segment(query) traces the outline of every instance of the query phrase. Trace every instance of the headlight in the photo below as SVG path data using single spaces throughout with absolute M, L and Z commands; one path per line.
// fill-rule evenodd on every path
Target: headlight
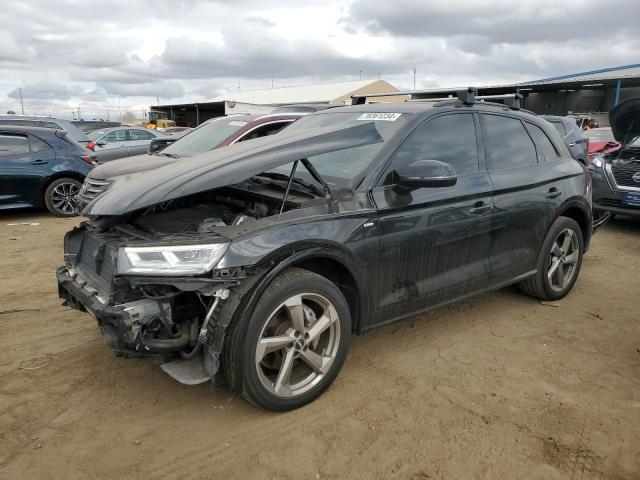
M 597 167 L 602 168 L 603 168 L 605 163 L 602 157 L 597 155 L 592 158 L 591 164 Z
M 118 250 L 118 274 L 149 275 L 188 275 L 201 274 L 211 270 L 220 261 L 228 246 L 227 242 L 218 244 L 140 247 L 123 247 Z

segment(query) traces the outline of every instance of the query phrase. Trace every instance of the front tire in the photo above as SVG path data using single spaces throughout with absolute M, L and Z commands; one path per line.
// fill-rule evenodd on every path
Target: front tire
M 230 380 L 232 384 L 238 382 L 244 397 L 256 405 L 272 411 L 285 411 L 298 408 L 316 399 L 329 387 L 339 373 L 348 352 L 351 329 L 351 317 L 348 303 L 336 285 L 324 277 L 309 271 L 297 268 L 292 268 L 283 272 L 271 283 L 257 303 L 249 318 L 237 319 L 241 323 L 236 325 L 225 358 L 233 364 L 226 366 L 225 371 L 237 372 Z
M 519 284 L 522 291 L 531 296 L 544 300 L 557 300 L 567 295 L 577 280 L 581 266 L 584 249 L 583 235 L 580 227 L 576 221 L 567 217 L 560 216 L 554 222 L 549 230 L 540 250 L 537 263 L 537 273 Z
M 54 181 L 50 184 L 45 191 L 44 198 L 46 208 L 54 215 L 58 217 L 72 217 L 78 215 L 78 207 L 76 199 L 81 187 L 81 183 L 75 179 L 69 178 L 62 178 Z

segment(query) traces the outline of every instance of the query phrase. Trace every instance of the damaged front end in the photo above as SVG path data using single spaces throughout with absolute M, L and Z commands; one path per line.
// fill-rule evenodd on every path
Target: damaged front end
M 270 253 L 279 246 L 260 238 L 259 234 L 279 228 L 283 223 L 294 224 L 306 218 L 338 213 L 338 204 L 327 184 L 307 160 L 309 156 L 380 142 L 380 137 L 372 123 L 350 128 L 300 134 L 288 145 L 282 140 L 265 140 L 261 147 L 228 147 L 226 157 L 215 151 L 134 178 L 108 191 L 89 204 L 84 213 L 91 219 L 66 234 L 64 243 L 65 265 L 56 271 L 60 296 L 68 306 L 91 313 L 95 318 L 108 344 L 116 356 L 131 358 L 153 358 L 161 362 L 164 370 L 181 383 L 195 384 L 207 381 L 218 371 L 227 328 L 253 287 L 268 270 L 274 259 Z M 295 176 L 298 165 L 306 168 L 308 176 L 303 180 Z M 272 169 L 291 164 L 289 176 Z M 248 238 L 256 240 L 249 246 L 230 248 Z M 295 240 L 291 234 L 281 234 L 284 243 Z M 220 175 L 233 180 L 232 184 L 222 181 Z

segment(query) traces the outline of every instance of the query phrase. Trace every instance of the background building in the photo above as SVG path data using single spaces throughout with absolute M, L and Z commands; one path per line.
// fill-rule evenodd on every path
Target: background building
M 210 118 L 237 113 L 270 113 L 275 107 L 283 105 L 305 103 L 322 103 L 336 105 L 350 104 L 352 95 L 356 94 L 379 93 L 391 93 L 399 90 L 384 80 L 359 80 L 352 81 L 300 86 L 284 87 L 228 93 L 214 98 L 209 101 L 189 104 L 151 106 L 151 111 L 165 112 L 169 119 L 175 120 L 178 126 L 196 126 Z M 384 101 L 404 101 L 406 96 L 385 97 Z M 370 101 L 376 101 L 375 96 Z
M 577 73 L 526 82 L 503 85 L 478 87 L 479 95 L 509 94 L 518 91 L 524 95 L 523 107 L 539 114 L 562 115 L 576 115 L 583 114 L 597 120 L 601 126 L 608 126 L 608 113 L 611 108 L 620 102 L 630 98 L 640 97 L 640 64 L 629 65 Z M 441 89 L 434 90 L 431 94 L 428 90 L 419 94 L 421 98 L 441 97 L 449 92 L 453 93 L 460 88 L 452 88 L 451 90 Z

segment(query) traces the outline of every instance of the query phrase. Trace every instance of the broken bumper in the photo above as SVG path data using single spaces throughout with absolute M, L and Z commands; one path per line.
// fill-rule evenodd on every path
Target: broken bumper
M 59 267 L 56 272 L 59 297 L 63 299 L 65 304 L 78 310 L 89 312 L 96 320 L 108 344 L 116 356 L 131 358 L 151 357 L 162 358 L 168 353 L 180 350 L 188 346 L 190 340 L 188 332 L 183 332 L 178 338 L 165 340 L 149 340 L 143 342 L 138 334 L 141 320 L 152 315 L 160 308 L 156 302 L 144 300 L 118 305 L 112 305 L 96 290 L 79 277 L 75 271 L 66 267 Z

